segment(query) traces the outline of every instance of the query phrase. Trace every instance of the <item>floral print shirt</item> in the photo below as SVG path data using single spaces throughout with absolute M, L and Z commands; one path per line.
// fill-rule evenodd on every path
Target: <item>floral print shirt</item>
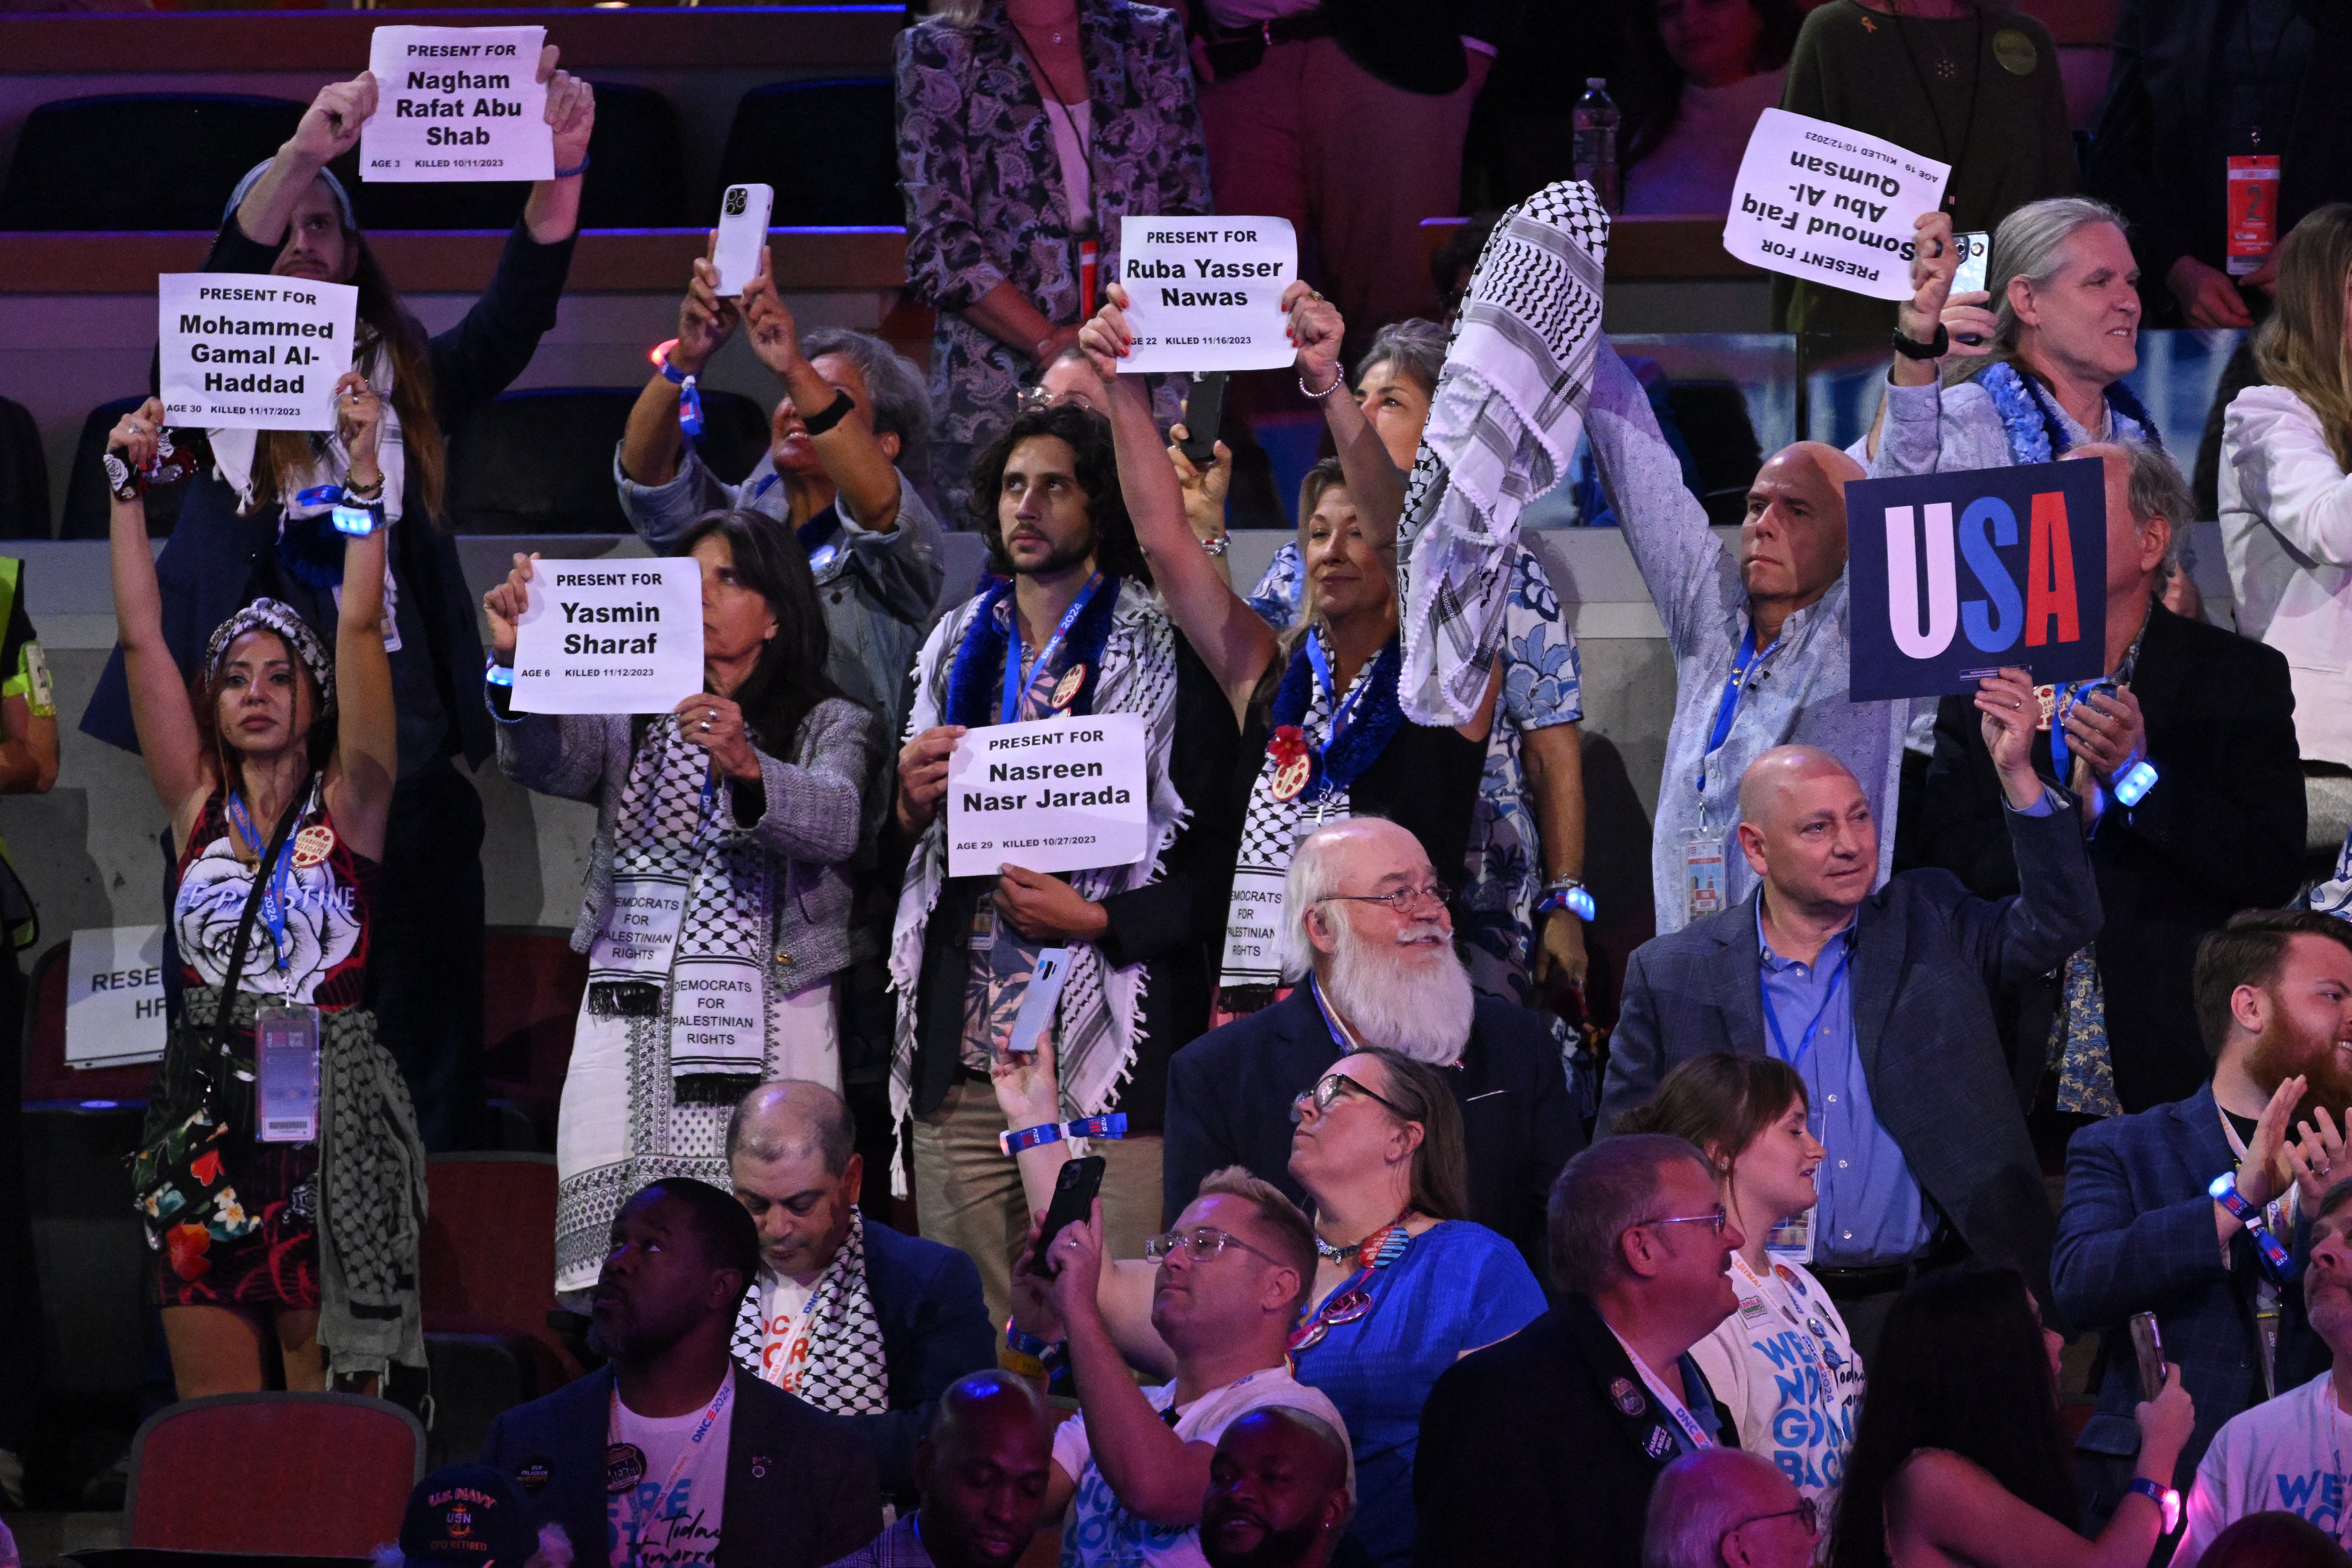
M 1081 306 L 1076 229 L 1090 226 L 1099 244 L 1098 279 L 1118 278 L 1120 220 L 1127 215 L 1198 215 L 1210 209 L 1207 156 L 1181 21 L 1173 11 L 1119 0 L 1079 0 L 1079 26 L 1090 109 L 1091 210 L 1084 226 L 1072 224 L 1050 117 L 1019 39 L 994 0 L 969 29 L 931 17 L 902 32 L 895 42 L 898 162 L 907 210 L 907 263 L 912 291 L 938 310 L 929 374 L 934 426 L 933 468 L 946 526 L 966 528 L 971 459 L 1013 417 L 1029 356 L 987 334 L 961 313 L 1002 282 L 1011 282 L 1050 322 L 1076 325 Z M 1163 423 L 1177 416 L 1173 382 L 1156 389 Z
M 1538 558 L 1523 543 L 1514 552 L 1505 617 L 1503 683 L 1473 825 L 1462 902 L 1468 914 L 1462 929 L 1475 987 L 1496 998 L 1543 1010 L 1528 978 L 1536 903 L 1546 881 L 1538 820 L 1521 758 L 1521 736 L 1528 731 L 1581 720 L 1580 660 L 1574 636 L 1562 616 L 1559 598 Z M 1295 620 L 1303 603 L 1304 575 L 1297 544 L 1285 543 L 1245 599 L 1271 626 L 1281 631 Z

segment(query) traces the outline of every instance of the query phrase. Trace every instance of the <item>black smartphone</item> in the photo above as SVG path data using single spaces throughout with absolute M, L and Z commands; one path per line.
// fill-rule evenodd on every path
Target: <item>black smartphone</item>
M 1187 433 L 1179 448 L 1195 468 L 1205 470 L 1213 462 L 1220 426 L 1228 377 L 1227 372 L 1194 372 L 1188 392 L 1183 419 Z
M 1058 1266 L 1047 1261 L 1052 1246 L 1066 1225 L 1087 1221 L 1106 1172 L 1106 1160 L 1099 1155 L 1091 1155 L 1067 1161 L 1059 1171 L 1055 1189 L 1044 1221 L 1033 1268 L 1049 1279 L 1058 1273 Z

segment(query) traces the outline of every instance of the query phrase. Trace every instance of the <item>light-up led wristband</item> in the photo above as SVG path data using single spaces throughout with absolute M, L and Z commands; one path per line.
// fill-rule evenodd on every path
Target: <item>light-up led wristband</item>
M 2146 1477 L 2136 1477 L 2130 1484 L 2129 1491 L 2147 1497 L 2157 1503 L 2161 1511 L 2165 1535 L 2168 1535 L 2179 1527 L 2181 1510 L 2181 1500 L 2178 1491 Z
M 677 340 L 672 339 L 656 346 L 649 355 L 662 377 L 681 387 L 679 419 L 682 433 L 689 438 L 698 439 L 705 428 L 704 415 L 695 375 L 677 369 L 669 361 L 669 353 L 677 345 Z
M 486 664 L 485 680 L 491 685 L 511 688 L 514 684 L 514 672 L 510 667 L 500 664 L 494 658 Z
M 2158 773 L 2150 762 L 2143 760 L 2126 772 L 2114 784 L 2113 793 L 2117 802 L 2126 808 L 2136 806 L 2158 780 Z
M 1536 907 L 1537 914 L 1546 914 L 1557 910 L 1567 909 L 1587 923 L 1596 920 L 1597 907 L 1591 895 L 1581 882 L 1573 879 L 1563 879 L 1549 885 Z
M 2268 1228 L 2259 1209 L 2236 1191 L 2234 1174 L 2225 1173 L 2215 1178 L 2209 1187 L 2210 1195 L 2240 1221 L 2254 1240 L 2266 1270 L 2282 1285 L 2293 1280 L 2295 1266 L 2287 1249 Z
M 1049 1122 L 1017 1131 L 1007 1131 L 999 1134 L 1000 1151 L 1007 1156 L 1013 1156 L 1026 1150 L 1062 1141 L 1065 1135 L 1060 1124 Z

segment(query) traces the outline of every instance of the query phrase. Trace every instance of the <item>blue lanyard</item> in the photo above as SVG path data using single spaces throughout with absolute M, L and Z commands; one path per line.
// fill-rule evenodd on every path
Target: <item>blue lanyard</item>
M 1018 721 L 1022 697 L 1039 672 L 1046 669 L 1074 625 L 1104 581 L 1100 573 L 1093 574 L 1066 611 L 1034 660 L 1024 667 L 1017 605 L 1008 605 L 1009 630 L 1000 722 L 1007 725 Z
M 1342 1029 L 1322 996 L 1318 986 L 1310 973 L 1306 984 L 1330 1036 L 1342 1056 L 1352 1054 L 1357 1048 Z
M 772 469 L 740 503 L 747 510 L 755 504 L 767 491 L 780 481 L 781 475 Z
M 1801 1068 L 1844 984 L 1853 950 L 1853 932 L 1851 928 L 1840 937 L 1842 952 L 1822 1002 L 1802 1034 L 1794 1054 L 1790 1053 L 1759 964 L 1759 994 L 1765 1016 L 1773 1042 L 1775 1054 L 1793 1068 Z
M 1752 619 L 1744 633 L 1732 669 L 1720 700 L 1714 727 L 1696 781 L 1698 793 L 1703 795 L 1705 788 L 1705 758 L 1721 748 L 1727 739 L 1736 715 L 1738 701 L 1748 674 L 1761 656 L 1757 645 L 1755 629 Z
M 274 869 L 268 874 L 259 916 L 270 930 L 277 966 L 283 973 L 289 966 L 285 938 L 289 914 L 285 889 L 295 848 L 294 835 L 289 832 Z M 257 832 L 252 817 L 235 793 L 226 795 L 226 810 L 240 837 L 254 849 L 257 859 L 267 853 L 267 840 Z M 289 809 L 307 812 L 309 798 L 307 793 L 299 803 L 290 803 Z
M 1330 709 L 1330 725 L 1323 751 L 1327 753 L 1337 747 L 1353 721 L 1356 712 L 1373 683 L 1360 677 L 1343 702 L 1335 687 L 1334 676 L 1319 634 L 1311 629 L 1305 640 L 1306 649 L 1312 670 Z

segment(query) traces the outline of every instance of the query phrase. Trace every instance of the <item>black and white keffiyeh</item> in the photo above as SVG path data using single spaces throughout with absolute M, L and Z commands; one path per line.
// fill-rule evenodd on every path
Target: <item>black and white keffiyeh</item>
M 684 906 L 670 969 L 680 963 L 739 967 L 762 1003 L 771 916 L 772 858 L 758 844 L 717 833 L 717 815 L 726 809 L 723 797 L 705 798 L 711 755 L 685 738 L 676 714 L 666 714 L 650 723 L 632 762 L 616 817 L 614 878 L 675 889 Z M 670 1029 L 670 1072 L 677 1077 L 699 1074 L 760 1075 L 764 1066 L 763 1040 L 719 1032 Z M 659 1005 L 671 973 L 593 962 L 589 978 L 591 1003 L 598 1011 L 636 1016 L 667 1016 Z
M 1147 585 L 1118 578 L 1117 600 L 1091 699 L 1091 713 L 1131 712 L 1143 720 L 1149 739 L 1146 769 L 1149 788 L 1147 852 L 1133 865 L 1068 873 L 1067 879 L 1081 897 L 1093 901 L 1158 880 L 1164 855 L 1192 815 L 1169 778 L 1169 763 L 1175 738 L 1177 680 L 1174 627 Z M 1094 943 L 1072 943 L 1072 960 L 1055 1011 L 1056 1072 L 1064 1103 L 1075 1117 L 1104 1112 L 1130 1070 L 1140 1035 L 1146 964 L 1109 968 Z M 897 1000 L 897 1034 L 890 1081 L 893 1122 L 902 1132 L 912 1103 L 918 992 L 929 921 L 947 874 L 946 812 L 940 812 L 923 835 L 909 866 L 894 924 L 888 966 Z M 908 717 L 907 739 L 944 721 L 950 670 L 972 616 L 982 612 L 992 597 L 983 594 L 943 616 L 918 657 L 916 689 Z M 894 1192 L 905 1195 L 904 1162 L 893 1161 Z
M 1503 620 L 1519 512 L 1566 476 L 1580 433 L 1601 328 L 1603 269 L 1611 221 L 1588 184 L 1559 181 L 1505 213 L 1481 252 L 1435 392 L 1410 483 L 1399 540 L 1400 601 L 1404 658 L 1401 700 L 1409 719 L 1427 725 L 1454 725 L 1471 721 L 1483 698 Z
M 885 1348 L 866 1276 L 863 1213 L 853 1210 L 846 1238 L 812 1289 L 807 1310 L 810 1349 L 794 1379 L 788 1369 L 785 1343 L 769 1344 L 762 1306 L 763 1289 L 756 1280 L 744 1295 L 730 1338 L 730 1352 L 740 1366 L 829 1414 L 841 1415 L 878 1415 L 889 1410 Z

